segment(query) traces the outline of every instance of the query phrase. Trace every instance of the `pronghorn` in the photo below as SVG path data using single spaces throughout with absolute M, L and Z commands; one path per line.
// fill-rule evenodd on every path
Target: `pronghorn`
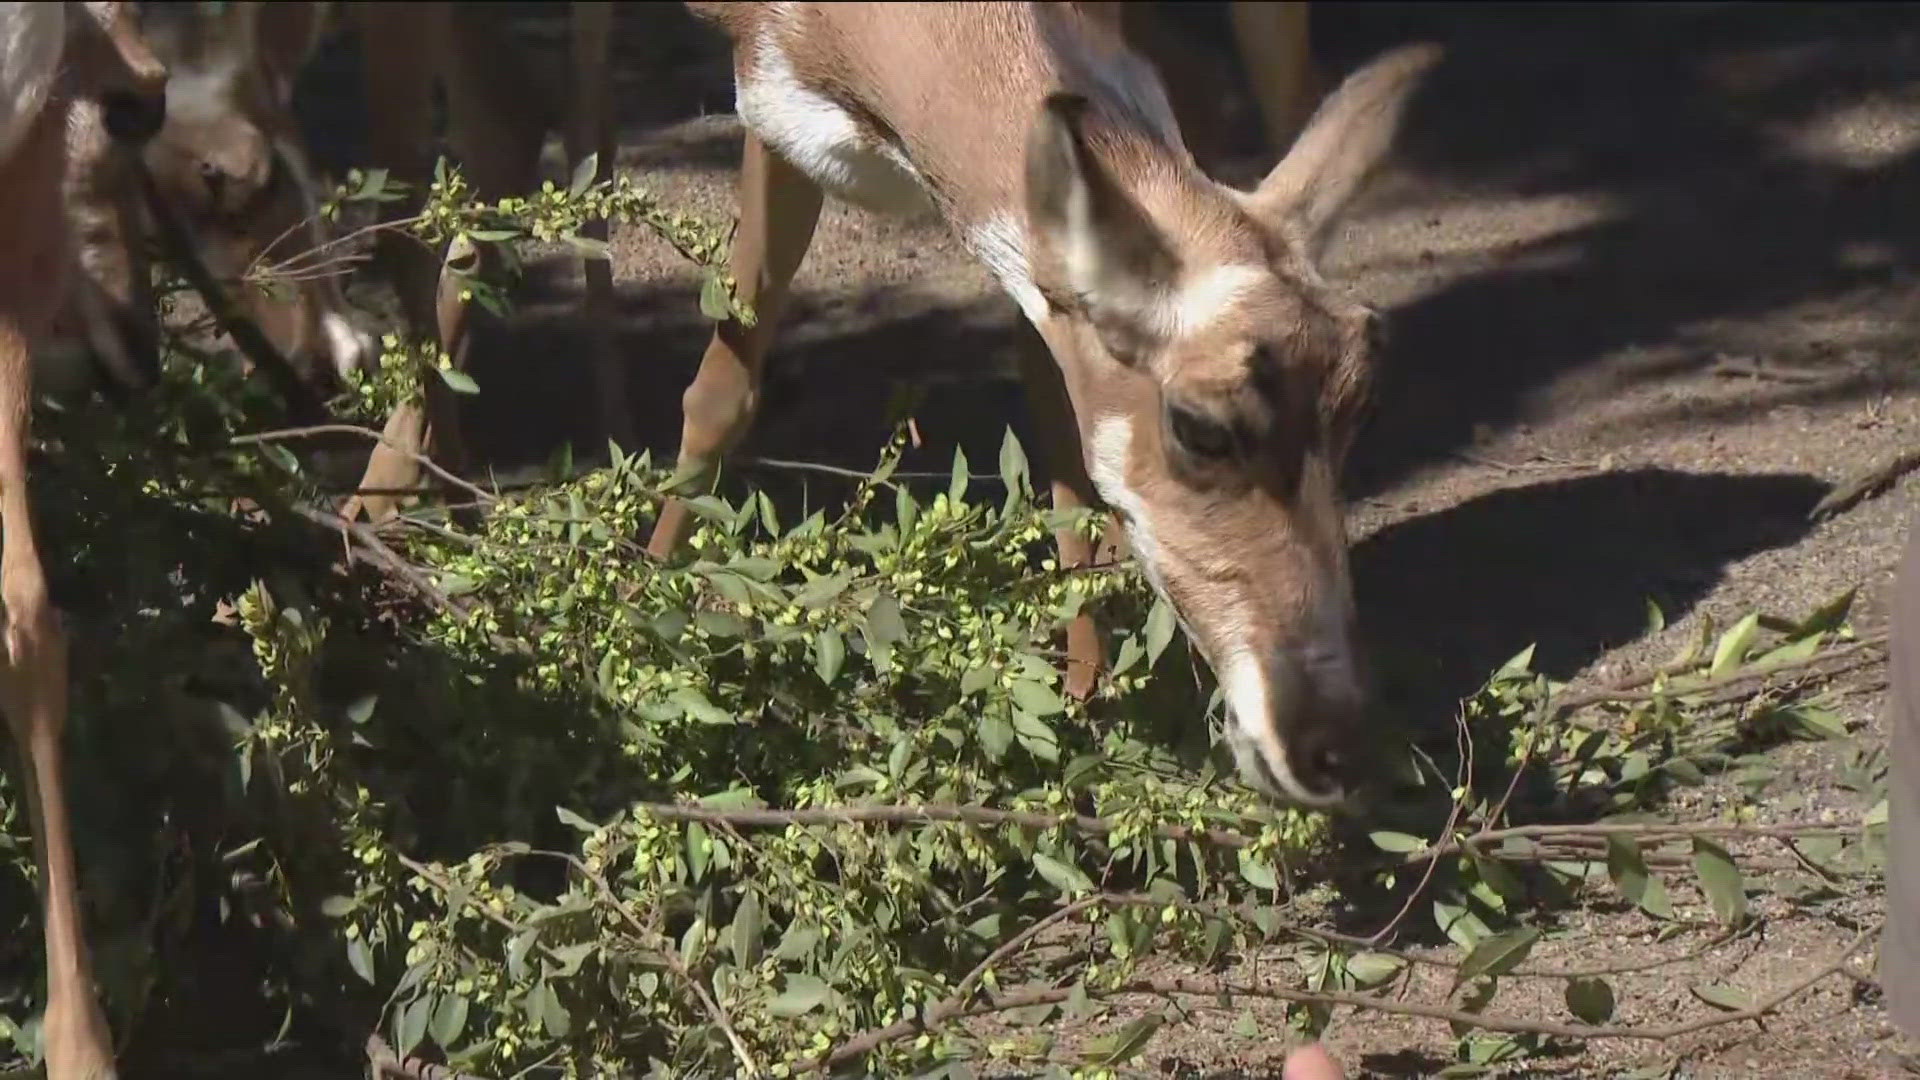
M 161 123 L 167 72 L 146 47 L 121 3 L 0 2 L 0 238 L 0 421 L 0 599 L 6 607 L 6 668 L 0 679 L 0 702 L 22 755 L 42 893 L 47 982 L 42 1047 L 50 1080 L 94 1080 L 115 1075 L 109 1032 L 92 984 L 65 793 L 60 743 L 66 719 L 67 643 L 36 546 L 27 483 L 27 449 L 32 389 L 31 342 L 46 330 L 71 280 L 67 200 L 69 127 L 98 130 L 101 137 L 75 140 L 106 155 L 149 138 Z M 137 363 L 147 363 L 135 340 L 128 355 Z M 113 297 L 94 296 L 95 311 Z
M 493 199 L 531 189 L 550 116 L 535 104 L 513 50 L 497 37 L 493 12 L 444 2 L 334 4 L 258 1 L 223 4 L 150 4 L 143 13 L 156 52 L 174 72 L 166 124 L 141 155 L 154 195 L 218 283 L 230 289 L 262 264 L 297 262 L 290 287 L 267 292 L 247 287 L 241 306 L 273 347 L 316 387 L 365 363 L 373 343 L 341 295 L 337 253 L 305 258 L 331 240 L 318 217 L 318 183 L 290 107 L 294 81 L 331 33 L 358 30 L 362 53 L 371 164 L 385 168 L 420 195 L 432 175 L 432 95 L 437 84 L 447 90 L 451 147 L 481 198 Z M 571 3 L 573 99 L 561 114 L 572 163 L 598 153 L 600 178 L 612 175 L 612 153 L 603 86 L 612 7 L 604 2 Z M 418 245 L 384 233 L 378 249 L 395 283 L 409 332 L 434 336 L 456 356 L 466 305 L 441 288 L 441 265 Z M 611 303 L 611 270 L 604 259 L 586 261 L 586 316 L 598 345 L 596 366 L 609 429 L 622 443 L 634 441 L 623 409 L 624 387 L 603 333 Z M 412 487 L 416 462 L 377 448 L 365 487 Z M 444 451 L 458 455 L 453 410 L 442 388 L 429 385 L 427 410 Z M 409 408 L 389 421 L 388 434 L 425 449 L 429 424 L 420 410 Z M 83 249 L 111 271 L 126 247 L 103 235 Z M 125 197 L 131 176 L 115 187 L 102 183 L 83 207 Z M 112 352 L 90 342 L 89 356 L 125 383 Z M 70 363 L 81 354 L 51 344 L 42 365 Z M 396 501 L 385 496 L 364 500 L 372 517 L 385 517 Z M 604 238 L 604 223 L 584 231 Z
M 371 162 L 416 185 L 430 172 L 430 96 L 436 81 L 446 88 L 452 148 L 483 198 L 518 193 L 532 186 L 540 143 L 554 120 L 564 131 L 571 165 L 598 153 L 600 178 L 613 173 L 606 78 L 612 9 L 608 3 L 572 3 L 568 101 L 550 117 L 534 104 L 513 49 L 497 36 L 494 12 L 443 3 L 357 4 L 247 2 L 224 5 L 155 5 L 156 46 L 177 75 L 169 122 L 144 156 L 161 195 L 187 223 L 203 262 L 229 282 L 263 259 L 269 247 L 324 239 L 313 220 L 313 178 L 288 108 L 293 80 L 327 35 L 350 26 L 361 33 L 366 95 L 382 104 L 369 115 Z M 1278 151 L 1299 125 L 1309 77 L 1304 3 L 1229 3 L 1237 44 Z M 333 276 L 302 279 L 286 295 L 249 294 L 248 310 L 278 348 L 309 374 L 325 371 L 311 353 L 321 348 L 341 373 L 364 358 L 370 344 L 347 312 Z M 604 430 L 617 443 L 632 444 L 623 365 L 608 339 L 612 274 L 604 260 L 586 260 L 584 307 Z M 455 354 L 464 312 L 436 289 L 440 267 L 408 244 L 392 244 L 382 251 L 399 278 L 407 320 L 415 333 L 432 332 Z M 452 402 L 434 386 L 427 417 L 412 408 L 391 419 L 387 434 L 424 450 L 430 427 L 443 453 L 459 453 Z M 364 487 L 412 487 L 419 476 L 416 461 L 377 448 Z M 1098 4 L 1132 37 L 1155 41 L 1162 35 L 1151 4 Z M 375 519 L 392 512 L 394 499 L 377 495 L 361 501 Z
M 144 178 L 193 249 L 192 255 L 262 332 L 266 341 L 316 391 L 363 364 L 373 344 L 350 312 L 333 267 L 307 268 L 274 280 L 271 294 L 244 280 L 261 267 L 322 247 L 328 239 L 317 212 L 317 187 L 290 109 L 293 78 L 317 42 L 320 9 L 312 4 L 190 3 L 143 4 L 140 28 L 154 55 L 171 73 L 165 122 L 141 153 L 141 172 L 78 151 L 70 195 L 80 273 L 59 328 L 35 353 L 38 372 L 70 385 L 89 374 L 77 366 L 89 360 L 108 392 L 144 389 L 156 372 L 125 361 L 113 338 L 102 339 L 88 301 L 125 279 L 148 274 L 144 257 L 155 223 L 141 187 Z M 131 234 L 98 227 L 98 223 L 131 218 Z
M 1342 296 L 1321 279 L 1315 264 L 1337 214 L 1388 149 L 1412 86 L 1439 54 L 1428 46 L 1399 49 L 1362 68 L 1326 99 L 1278 165 L 1252 193 L 1227 189 L 1202 174 L 1187 151 L 1158 74 L 1122 40 L 1111 5 L 1053 4 L 688 3 L 733 43 L 737 106 L 746 133 L 732 269 L 758 323 L 720 322 L 684 398 L 681 469 L 708 473 L 754 421 L 765 353 L 826 193 L 874 210 L 937 213 L 1021 308 L 1025 381 L 1052 470 L 1055 505 L 1116 508 L 1141 566 L 1220 678 L 1231 721 L 1228 738 L 1243 778 L 1273 796 L 1314 807 L 1341 804 L 1356 784 L 1365 699 L 1337 474 L 1363 408 L 1380 319 L 1369 307 Z M 1070 690 L 1084 695 L 1102 652 L 1090 618 L 1069 627 Z M 658 555 L 677 547 L 690 523 L 684 503 L 668 503 L 649 546 Z M 1092 555 L 1086 539 L 1065 531 L 1056 538 L 1065 565 L 1084 565 Z

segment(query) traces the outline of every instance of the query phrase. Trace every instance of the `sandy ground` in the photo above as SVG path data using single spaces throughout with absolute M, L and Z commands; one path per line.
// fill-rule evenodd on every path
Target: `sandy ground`
M 1914 355 L 1920 307 L 1920 11 L 1894 6 L 1685 5 L 1674 8 L 1381 4 L 1316 6 L 1316 50 L 1338 72 L 1403 39 L 1448 39 L 1455 49 L 1419 102 L 1401 155 L 1365 196 L 1330 252 L 1329 274 L 1387 311 L 1394 330 L 1377 410 L 1350 469 L 1356 586 L 1390 698 L 1403 709 L 1442 709 L 1529 641 L 1555 677 L 1603 680 L 1666 654 L 1707 615 L 1723 626 L 1754 608 L 1793 616 L 1858 583 L 1863 625 L 1873 626 L 1920 487 L 1912 478 L 1832 521 L 1810 526 L 1805 512 L 1834 483 L 1911 444 L 1920 410 Z M 957 440 L 974 461 L 992 461 L 1005 424 L 1027 434 L 1008 349 L 1014 309 L 937 226 L 884 220 L 828 205 L 771 362 L 766 410 L 747 453 L 866 467 L 886 430 L 882 409 L 897 385 L 939 377 L 941 405 L 918 416 L 927 446 L 907 468 L 945 469 Z M 725 54 L 673 5 L 630 5 L 619 14 L 620 168 L 680 206 L 725 222 L 740 145 Z M 599 438 L 571 306 L 578 272 L 561 260 L 535 267 L 521 313 L 477 343 L 472 428 L 481 452 L 504 469 L 538 460 L 569 436 L 587 453 Z M 1676 1076 L 1894 1076 L 1892 1032 L 1873 996 L 1836 977 L 1766 1025 L 1718 1028 L 1668 1045 L 1597 1044 L 1582 1056 L 1529 1063 L 1530 1075 L 1611 1075 L 1678 1055 Z M 670 455 L 678 433 L 678 398 L 704 344 L 694 279 L 671 252 L 628 229 L 615 237 L 621 344 L 631 358 L 633 413 L 655 452 Z M 1685 984 L 1712 977 L 1760 992 L 1794 981 L 1880 913 L 1878 893 L 1773 926 L 1761 941 L 1717 951 L 1692 967 L 1621 983 L 1622 1022 L 1659 1022 L 1701 1011 Z M 1180 1075 L 1277 1075 L 1285 1028 L 1255 1007 L 1274 1035 L 1257 1049 L 1225 1031 L 1231 1015 L 1205 1015 L 1159 1036 L 1146 1060 Z M 1330 1045 L 1370 1076 L 1428 1076 L 1452 1041 L 1443 1023 L 1340 1016 Z M 1782 815 L 1859 812 L 1857 796 L 1834 785 L 1844 745 L 1782 750 L 1779 777 L 1760 796 Z M 1652 951 L 1644 918 L 1588 910 L 1536 959 L 1570 967 Z M 1540 1016 L 1559 1013 L 1557 983 L 1506 988 L 1495 1010 Z M 1882 739 L 1876 693 L 1848 700 L 1861 743 Z M 1219 12 L 1175 17 L 1198 49 L 1215 48 Z M 1256 147 L 1232 147 L 1225 173 L 1244 179 L 1271 161 Z M 1245 120 L 1233 71 L 1215 64 L 1223 117 Z M 520 4 L 529 40 L 555 41 L 556 17 Z M 1666 611 L 1666 632 L 1645 635 L 1647 598 Z

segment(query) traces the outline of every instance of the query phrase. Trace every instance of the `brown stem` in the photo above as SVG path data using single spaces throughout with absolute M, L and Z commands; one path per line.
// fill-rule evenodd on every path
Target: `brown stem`
M 410 457 L 445 481 L 470 493 L 482 502 L 497 502 L 497 496 L 451 473 L 422 453 L 399 445 L 381 432 L 357 425 L 345 424 L 316 424 L 306 426 L 275 430 L 234 437 L 230 441 L 230 445 L 240 446 L 270 443 L 327 434 L 356 434 L 372 440 L 397 453 Z
M 1358 994 L 1305 992 L 1281 987 L 1241 985 L 1187 978 L 1135 979 L 1107 991 L 1088 990 L 1089 995 L 1106 996 L 1129 993 L 1215 998 L 1237 995 L 1335 1007 L 1347 1006 L 1375 1012 L 1442 1020 L 1484 1030 L 1585 1040 L 1604 1039 L 1662 1041 L 1733 1023 L 1760 1019 L 1822 980 L 1836 974 L 1851 974 L 1846 965 L 1851 956 L 1881 933 L 1877 926 L 1860 934 L 1826 964 L 1751 1007 L 1664 1026 L 1594 1026 L 1473 1013 L 1441 1006 L 1393 1000 Z M 926 1025 L 916 1018 L 866 1032 L 841 1044 L 821 1060 L 828 1066 L 858 1058 L 886 1044 L 920 1033 Z M 1005 994 L 987 1005 L 962 1012 L 959 1016 L 971 1017 L 1067 1000 L 1074 992 L 1072 988 L 1049 987 Z

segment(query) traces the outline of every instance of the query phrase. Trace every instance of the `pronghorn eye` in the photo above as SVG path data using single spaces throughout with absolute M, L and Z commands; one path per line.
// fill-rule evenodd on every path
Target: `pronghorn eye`
M 1233 433 L 1229 427 L 1201 413 L 1176 404 L 1168 404 L 1169 425 L 1176 443 L 1188 452 L 1203 459 L 1223 459 L 1231 456 L 1234 450 Z

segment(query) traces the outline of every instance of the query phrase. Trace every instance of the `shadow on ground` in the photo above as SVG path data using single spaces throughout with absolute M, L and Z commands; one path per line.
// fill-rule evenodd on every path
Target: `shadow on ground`
M 1492 670 L 1532 643 L 1535 670 L 1567 678 L 1599 656 L 1646 631 L 1650 601 L 1678 620 L 1718 583 L 1728 565 L 1758 552 L 1792 545 L 1811 529 L 1806 513 L 1830 487 L 1807 475 L 1690 474 L 1661 469 L 1638 469 L 1501 489 L 1442 511 L 1387 526 L 1356 545 L 1352 563 L 1362 623 L 1374 651 L 1384 710 L 1450 726 L 1455 701 L 1474 693 Z

